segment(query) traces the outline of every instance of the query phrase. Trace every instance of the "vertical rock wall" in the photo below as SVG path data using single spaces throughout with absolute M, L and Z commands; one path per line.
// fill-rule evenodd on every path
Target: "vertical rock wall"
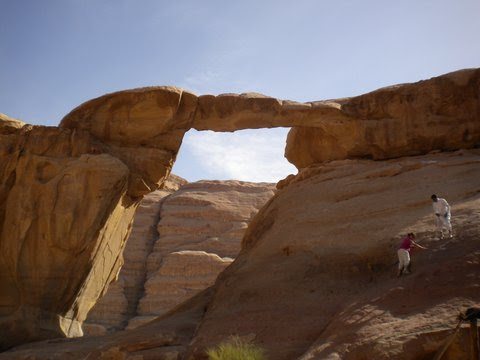
M 240 249 L 241 240 L 250 220 L 273 194 L 274 185 L 263 183 L 258 184 L 236 181 L 201 181 L 184 185 L 176 192 L 173 184 L 167 189 L 148 194 L 141 203 L 135 218 L 133 229 L 124 254 L 125 262 L 117 282 L 113 283 L 106 296 L 99 301 L 90 314 L 84 327 L 85 333 L 94 334 L 121 329 L 128 323 L 128 328 L 133 328 L 163 314 L 207 287 L 213 284 L 218 274 L 231 263 Z M 175 179 L 177 187 L 185 182 Z
M 83 327 L 84 332 L 88 335 L 96 335 L 104 333 L 108 330 L 116 330 L 124 328 L 130 318 L 135 315 L 138 302 L 143 293 L 146 276 L 146 260 L 152 250 L 154 242 L 158 239 L 157 225 L 160 217 L 160 210 L 163 200 L 187 181 L 174 175 L 170 175 L 163 188 L 145 196 L 138 208 L 134 220 L 131 233 L 124 252 L 124 264 L 119 275 L 118 281 L 111 284 L 106 295 L 96 303 Z
M 27 125 L 15 129 L 0 131 L 0 275 L 0 349 L 30 340 L 57 337 L 61 334 L 72 337 L 82 335 L 81 323 L 108 283 L 114 279 L 121 264 L 121 254 L 130 230 L 130 225 L 136 206 L 127 193 L 129 170 L 122 162 L 108 154 L 94 151 L 100 145 L 87 133 L 47 127 L 31 127 Z

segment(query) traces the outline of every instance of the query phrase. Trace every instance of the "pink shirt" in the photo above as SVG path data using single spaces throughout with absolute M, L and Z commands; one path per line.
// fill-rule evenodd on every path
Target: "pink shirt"
M 401 249 L 403 249 L 409 252 L 413 247 L 413 245 L 411 241 L 410 237 L 406 236 L 407 237 L 403 238 L 400 248 Z

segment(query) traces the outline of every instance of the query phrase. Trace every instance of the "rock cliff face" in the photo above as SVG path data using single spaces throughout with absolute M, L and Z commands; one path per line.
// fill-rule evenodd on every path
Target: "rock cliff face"
M 124 253 L 124 263 L 120 272 L 118 280 L 110 285 L 107 293 L 97 302 L 88 315 L 87 321 L 82 328 L 86 334 L 95 335 L 105 333 L 107 329 L 116 330 L 124 328 L 130 318 L 135 315 L 139 299 L 142 295 L 144 290 L 144 283 L 147 276 L 146 261 L 153 248 L 154 243 L 158 240 L 158 233 L 156 228 L 160 217 L 160 210 L 164 199 L 179 189 L 187 181 L 175 175 L 170 175 L 162 190 L 157 190 L 145 196 L 137 209 L 131 232 Z
M 68 336 L 82 335 L 81 324 L 88 311 L 109 282 L 114 279 L 122 262 L 121 252 L 130 228 L 130 220 L 136 208 L 127 194 L 129 169 L 118 159 L 107 154 L 90 154 L 88 150 L 97 146 L 96 140 L 86 133 L 56 128 L 23 126 L 11 127 L 8 122 L 1 132 L 0 171 L 0 284 L 1 288 L 0 311 L 0 348 L 34 339 L 55 337 L 61 334 Z
M 160 87 L 131 90 L 107 95 L 81 105 L 64 118 L 58 128 L 26 125 L 13 119 L 0 118 L 0 278 L 0 349 L 27 341 L 58 336 L 81 335 L 80 326 L 88 312 L 118 273 L 123 260 L 121 255 L 130 231 L 134 212 L 143 195 L 156 190 L 168 176 L 184 134 L 190 128 L 228 131 L 246 128 L 293 126 L 287 142 L 286 155 L 300 170 L 325 161 L 358 158 L 386 159 L 427 153 L 432 150 L 450 150 L 475 147 L 480 142 L 480 69 L 460 71 L 412 84 L 401 85 L 353 98 L 300 104 L 252 94 L 212 96 L 197 96 L 176 88 Z M 276 215 L 271 214 L 260 223 L 253 225 L 245 243 L 253 263 L 261 264 L 249 244 L 258 238 L 264 238 Z M 207 313 L 192 349 L 207 343 L 202 334 L 210 334 L 210 318 Z M 240 257 L 226 274 L 237 274 L 246 258 Z M 225 280 L 217 285 L 214 301 L 222 299 L 222 287 L 229 282 Z M 209 310 L 221 313 L 229 306 L 220 303 Z M 255 291 L 242 293 L 241 299 L 256 298 Z M 458 187 L 471 193 L 477 190 L 457 183 Z M 463 175 L 468 180 L 475 170 L 469 169 Z M 297 353 L 302 346 L 292 345 L 291 353 Z M 311 218 L 297 225 L 309 227 Z M 247 281 L 232 275 L 233 281 Z M 260 275 L 251 285 L 259 284 Z M 282 252 L 291 253 L 288 245 Z M 302 204 L 308 207 L 310 197 Z M 280 357 L 286 349 L 279 348 Z M 328 218 L 328 207 L 323 215 Z
M 213 284 L 217 276 L 238 255 L 241 241 L 250 221 L 257 212 L 274 194 L 274 185 L 265 183 L 253 183 L 237 181 L 200 181 L 185 185 L 165 200 L 162 206 L 160 220 L 158 227 L 159 238 L 156 242 L 147 262 L 148 275 L 145 285 L 145 294 L 139 303 L 137 311 L 139 317 L 132 320 L 130 328 L 167 312 L 201 290 Z
M 51 344 L 28 345 L 6 354 L 4 358 L 63 359 L 72 351 L 77 355 L 107 359 L 114 354 L 119 357 L 167 358 L 165 353 L 192 359 L 204 359 L 204 349 L 237 334 L 265 348 L 270 359 L 429 359 L 441 345 L 456 322 L 458 311 L 480 303 L 478 287 L 480 208 L 480 150 L 472 150 L 405 158 L 387 161 L 355 160 L 338 161 L 305 169 L 288 181 L 253 219 L 243 240 L 243 249 L 233 264 L 221 274 L 214 287 L 160 318 L 139 328 L 109 336 Z M 452 205 L 454 240 L 439 240 L 433 235 L 434 222 L 429 195 L 434 192 L 446 197 Z M 417 233 L 417 240 L 429 249 L 413 252 L 413 274 L 396 279 L 396 250 L 401 237 L 409 231 Z M 445 359 L 469 358 L 468 333 L 465 328 L 447 353 Z
M 101 325 L 104 330 L 122 329 L 129 322 L 129 328 L 133 328 L 165 313 L 202 290 L 213 284 L 217 276 L 232 260 L 239 252 L 241 240 L 251 219 L 265 202 L 273 196 L 274 185 L 263 183 L 258 184 L 238 181 L 202 181 L 188 184 L 184 181 L 170 178 L 171 184 L 167 190 L 160 190 L 146 196 L 141 202 L 134 221 L 133 228 L 124 253 L 125 263 L 119 275 L 119 280 L 111 285 L 107 293 L 92 310 L 84 327 L 84 331 L 97 335 Z M 161 193 L 170 195 L 167 197 L 160 197 Z
M 145 284 L 145 296 L 141 299 L 138 309 L 138 316 L 130 320 L 128 329 L 132 329 L 149 322 L 173 309 L 178 305 L 191 298 L 198 293 L 212 285 L 215 281 L 219 273 L 232 263 L 233 259 L 229 258 L 222 258 L 215 254 L 209 253 L 202 251 L 187 251 L 174 252 L 164 255 L 162 262 L 158 270 L 149 278 Z
M 201 358 L 205 348 L 226 339 L 232 333 L 253 338 L 267 349 L 272 359 L 363 359 L 419 359 L 437 349 L 447 329 L 453 325 L 459 309 L 480 303 L 480 294 L 477 289 L 480 254 L 476 248 L 479 225 L 480 151 L 445 153 L 387 161 L 353 160 L 337 161 L 304 169 L 274 196 L 253 220 L 243 240 L 243 249 L 236 261 L 218 279 L 212 299 L 190 346 L 189 357 Z M 456 237 L 453 241 L 440 241 L 434 237 L 434 218 L 429 197 L 433 192 L 445 196 L 453 206 L 453 221 Z M 396 250 L 401 238 L 408 232 L 416 232 L 418 241 L 430 249 L 413 253 L 414 274 L 405 278 L 395 279 Z
M 31 340 L 63 336 L 82 336 L 81 325 L 90 309 L 116 277 L 123 262 L 122 254 L 136 207 L 144 194 L 151 192 L 164 182 L 169 173 L 185 131 L 178 131 L 170 124 L 182 118 L 183 105 L 188 97 L 180 90 L 162 88 L 154 91 L 156 106 L 151 107 L 152 93 L 145 91 L 130 97 L 127 102 L 128 113 L 121 123 L 126 122 L 135 128 L 130 138 L 124 134 L 125 128 L 114 126 L 123 108 L 122 98 L 108 102 L 102 107 L 94 100 L 88 108 L 74 111 L 64 121 L 64 125 L 59 128 L 27 125 L 4 116 L 0 118 L 1 151 L 0 156 L 0 289 L 0 349 Z M 151 121 L 153 117 L 158 127 L 156 131 L 144 130 L 139 124 Z M 150 144 L 142 131 L 146 131 L 155 138 Z M 97 132 L 98 124 L 104 124 L 104 133 Z M 172 99 L 178 100 L 172 111 Z M 76 126 L 68 126 L 77 121 Z

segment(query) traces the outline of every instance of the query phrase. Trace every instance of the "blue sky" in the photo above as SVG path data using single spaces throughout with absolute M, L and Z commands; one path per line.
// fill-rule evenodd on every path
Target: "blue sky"
M 396 1 L 374 0 L 220 1 L 105 0 L 0 0 L 0 112 L 34 124 L 56 125 L 65 114 L 84 101 L 112 91 L 151 85 L 174 85 L 186 88 L 199 94 L 254 91 L 280 98 L 304 101 L 357 95 L 390 84 L 415 81 L 462 68 L 480 66 L 480 0 L 408 0 Z M 251 130 L 228 134 L 205 132 L 188 132 L 173 172 L 192 180 L 207 178 L 275 181 L 295 171 L 283 158 L 286 129 Z

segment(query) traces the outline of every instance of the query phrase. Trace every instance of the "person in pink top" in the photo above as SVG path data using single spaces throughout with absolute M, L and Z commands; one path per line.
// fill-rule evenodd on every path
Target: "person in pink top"
M 414 241 L 415 237 L 414 233 L 408 233 L 406 237 L 403 238 L 400 246 L 397 252 L 399 264 L 397 276 L 400 277 L 403 273 L 407 274 L 411 272 L 409 270 L 410 260 L 410 250 L 415 247 L 422 249 L 427 249 Z

